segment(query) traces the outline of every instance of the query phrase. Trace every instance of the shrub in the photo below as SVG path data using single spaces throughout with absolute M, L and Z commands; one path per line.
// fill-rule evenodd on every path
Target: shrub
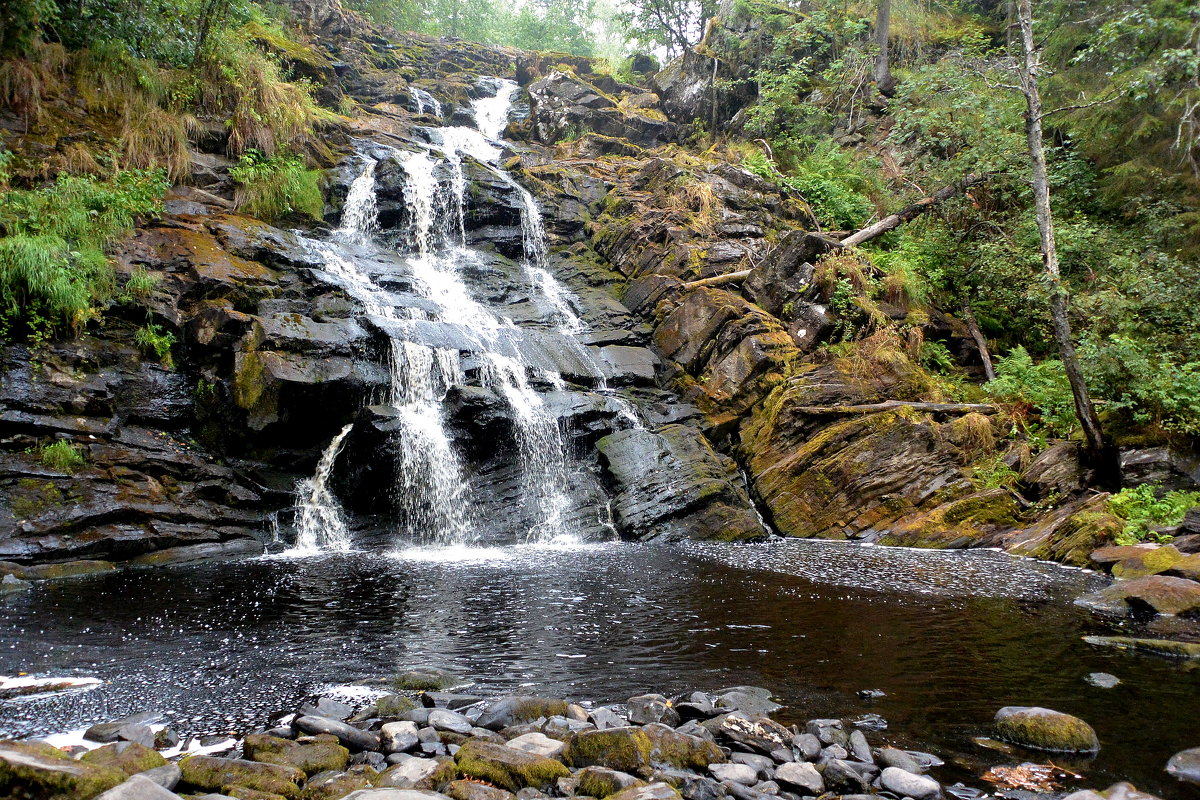
M 138 348 L 146 355 L 155 355 L 164 366 L 168 367 L 172 366 L 171 350 L 176 340 L 175 336 L 169 331 L 164 331 L 160 325 L 148 323 L 136 332 L 134 341 Z
M 1108 510 L 1125 521 L 1125 527 L 1115 541 L 1119 544 L 1134 544 L 1152 537 L 1151 527 L 1176 525 L 1181 522 L 1189 509 L 1200 504 L 1200 492 L 1175 491 L 1163 493 L 1161 485 L 1143 484 L 1135 487 L 1127 487 L 1111 497 L 1108 502 Z
M 746 155 L 743 166 L 763 178 L 800 195 L 823 226 L 835 229 L 855 229 L 861 226 L 875 209 L 868 194 L 874 187 L 873 181 L 852 154 L 828 139 L 806 140 L 786 140 L 776 144 L 780 165 L 779 169 L 760 153 Z
M 323 211 L 323 198 L 319 183 L 320 172 L 306 168 L 300 158 L 294 155 L 279 155 L 268 157 L 255 149 L 243 154 L 237 166 L 230 170 L 230 174 L 238 183 L 235 200 L 239 208 L 252 215 L 268 221 L 277 219 L 296 210 L 318 219 Z
M 1045 428 L 1056 435 L 1067 436 L 1078 426 L 1071 389 L 1060 361 L 1048 360 L 1036 364 L 1023 346 L 1018 346 L 1005 356 L 998 359 L 995 364 L 997 379 L 984 385 L 985 390 L 996 399 L 1013 405 L 1018 416 L 1023 418 L 1035 412 Z
M 52 469 L 64 472 L 73 472 L 84 465 L 85 461 L 83 456 L 79 449 L 65 440 L 58 440 L 41 448 L 40 459 L 43 465 Z
M 94 304 L 112 294 L 114 274 L 104 249 L 131 230 L 137 216 L 158 211 L 167 186 L 162 171 L 123 171 L 104 181 L 84 176 L 60 176 L 55 184 L 36 190 L 13 190 L 0 194 L 0 229 L 5 235 L 0 240 L 0 330 L 10 335 L 23 328 L 27 331 L 43 325 L 51 331 L 80 327 L 95 314 Z
M 159 278 L 147 272 L 144 268 L 137 267 L 126 281 L 124 289 L 128 299 L 147 299 L 157 287 L 159 283 Z

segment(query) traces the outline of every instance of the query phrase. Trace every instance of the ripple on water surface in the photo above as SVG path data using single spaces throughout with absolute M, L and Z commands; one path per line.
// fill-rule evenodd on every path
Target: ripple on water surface
M 86 693 L 0 704 L 0 735 L 24 735 L 66 730 L 137 710 L 158 709 L 188 733 L 243 730 L 322 687 L 391 674 L 404 665 L 434 664 L 474 678 L 473 694 L 523 689 L 605 702 L 649 690 L 671 692 L 746 683 L 770 686 L 788 702 L 791 719 L 879 713 L 891 722 L 885 737 L 909 737 L 948 756 L 996 759 L 970 745 L 1002 704 L 1045 705 L 1082 716 L 1097 727 L 1105 747 L 1091 769 L 1097 781 L 1123 774 L 1145 788 L 1182 798 L 1161 770 L 1173 750 L 1200 744 L 1199 674 L 1175 663 L 1091 648 L 1079 640 L 1098 626 L 1068 601 L 1096 581 L 1096 576 L 992 553 L 914 551 L 783 540 L 758 546 L 697 544 L 666 546 L 573 543 L 456 549 L 423 548 L 271 559 L 100 575 L 48 584 L 5 600 L 0 629 L 0 673 L 95 675 L 106 683 Z M 1114 691 L 1090 687 L 1083 679 L 1094 670 L 1115 673 L 1125 682 Z M 888 696 L 868 704 L 854 695 L 862 688 L 881 688 Z

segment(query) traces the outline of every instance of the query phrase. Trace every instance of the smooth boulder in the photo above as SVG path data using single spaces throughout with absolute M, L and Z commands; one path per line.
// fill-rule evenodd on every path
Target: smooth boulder
M 542 790 L 553 787 L 558 779 L 569 777 L 571 773 L 561 762 L 503 745 L 473 739 L 466 742 L 455 755 L 458 768 L 463 775 L 485 781 L 510 791 L 516 792 L 527 787 Z
M 939 800 L 942 796 L 942 788 L 938 782 L 926 776 L 912 773 L 897 767 L 885 767 L 882 772 L 879 779 L 882 787 L 902 797 L 909 797 L 915 800 Z
M 1200 747 L 1183 750 L 1171 757 L 1166 767 L 1166 771 L 1178 780 L 1200 786 Z
M 75 800 L 79 798 L 91 798 L 124 782 L 128 777 L 121 769 L 77 761 L 51 745 L 36 741 L 25 742 L 5 741 L 0 743 L 0 787 L 16 786 L 25 787 L 27 795 L 44 800 Z
M 1040 707 L 1020 707 L 1010 706 L 998 710 L 995 719 L 996 734 L 1003 740 L 1032 749 L 1055 752 L 1068 752 L 1087 753 L 1100 750 L 1100 743 L 1094 729 L 1083 720 L 1068 714 Z
M 305 777 L 304 772 L 294 767 L 250 761 L 243 759 L 231 759 L 206 756 L 191 756 L 178 763 L 182 772 L 182 783 L 188 786 L 207 791 L 224 793 L 227 787 L 239 787 L 283 796 L 290 799 L 299 797 L 299 787 Z

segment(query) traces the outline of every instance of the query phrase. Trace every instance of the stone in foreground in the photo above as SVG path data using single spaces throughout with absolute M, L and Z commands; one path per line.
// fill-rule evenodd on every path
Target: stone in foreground
M 299 785 L 305 778 L 304 772 L 294 767 L 263 763 L 240 759 L 230 759 L 205 756 L 191 756 L 178 763 L 182 771 L 182 782 L 188 786 L 208 791 L 226 793 L 228 787 L 239 787 L 283 796 L 289 799 L 299 797 Z
M 880 783 L 882 787 L 902 797 L 909 797 L 915 800 L 939 800 L 942 796 L 942 789 L 938 782 L 926 776 L 912 773 L 896 767 L 885 767 L 880 776 Z
M 1181 781 L 1193 784 L 1200 785 L 1200 747 L 1182 751 L 1172 756 L 1167 765 L 1166 770 L 1169 774 Z
M 124 782 L 113 788 L 97 796 L 94 800 L 178 800 L 179 796 L 150 779 L 138 775 L 134 775 Z
M 553 786 L 558 779 L 570 777 L 570 771 L 560 762 L 503 745 L 472 739 L 462 746 L 455 757 L 459 770 L 466 776 L 482 780 L 514 792 L 528 787 L 544 790 Z
M 127 777 L 120 769 L 76 761 L 49 744 L 34 741 L 28 742 L 0 741 L 0 787 L 24 787 L 27 796 L 44 800 L 73 800 L 93 797 L 124 782 Z
M 1100 743 L 1094 730 L 1085 721 L 1067 714 L 1040 707 L 1019 707 L 1011 706 L 1000 709 L 996 714 L 995 723 L 997 734 L 1003 740 L 1032 749 L 1056 752 L 1090 753 L 1100 750 Z

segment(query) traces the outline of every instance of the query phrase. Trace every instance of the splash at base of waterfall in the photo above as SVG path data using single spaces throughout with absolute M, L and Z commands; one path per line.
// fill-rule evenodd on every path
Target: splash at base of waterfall
M 330 443 L 322 455 L 313 476 L 299 482 L 296 492 L 296 520 L 297 536 L 295 546 L 279 555 L 286 556 L 300 556 L 328 552 L 349 552 L 354 550 L 349 530 L 340 505 L 327 484 L 346 438 L 353 428 L 353 424 L 347 424 Z

